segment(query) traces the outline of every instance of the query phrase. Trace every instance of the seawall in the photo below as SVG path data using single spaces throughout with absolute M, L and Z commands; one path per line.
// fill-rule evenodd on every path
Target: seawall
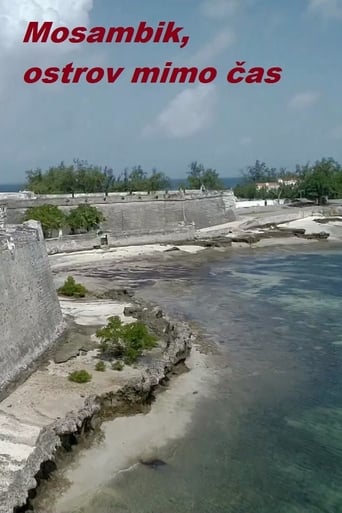
M 192 225 L 187 226 L 178 226 L 173 229 L 156 231 L 151 231 L 143 233 L 133 231 L 124 232 L 116 235 L 110 234 L 107 235 L 108 247 L 116 247 L 142 245 L 147 244 L 166 243 L 174 244 L 186 241 L 190 241 L 195 239 L 196 231 Z M 95 232 L 91 232 L 87 234 L 68 235 L 57 238 L 46 239 L 45 241 L 48 254 L 65 253 L 77 251 L 90 250 L 101 245 L 101 237 L 97 236 Z M 107 246 L 101 246 L 102 248 Z
M 235 220 L 234 202 L 228 193 L 223 194 L 219 193 L 205 194 L 195 192 L 191 194 L 185 194 L 175 193 L 147 195 L 137 193 L 133 195 L 123 194 L 117 194 L 106 197 L 95 195 L 90 195 L 77 197 L 53 196 L 44 196 L 33 199 L 7 199 L 7 206 L 8 223 L 21 223 L 27 208 L 48 203 L 60 207 L 65 213 L 83 203 L 95 206 L 102 212 L 106 219 L 103 225 L 103 230 L 115 236 L 140 233 L 145 234 L 153 232 L 165 232 L 174 231 L 175 225 L 184 226 L 192 225 L 197 229 L 216 225 Z
M 0 392 L 34 362 L 44 351 L 50 347 L 62 332 L 64 327 L 62 314 L 49 265 L 48 256 L 39 223 L 29 223 L 21 226 L 9 226 L 0 228 L 0 315 L 1 323 L 0 346 Z

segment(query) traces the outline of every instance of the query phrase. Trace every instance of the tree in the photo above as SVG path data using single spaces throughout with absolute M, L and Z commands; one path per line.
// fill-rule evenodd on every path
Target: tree
M 162 172 L 153 169 L 150 175 L 142 169 L 140 165 L 133 167 L 130 172 L 127 168 L 121 173 L 115 175 L 113 169 L 107 166 L 102 171 L 102 167 L 90 165 L 87 161 L 79 159 L 74 159 L 72 165 L 66 166 L 62 161 L 58 166 L 50 167 L 46 172 L 39 169 L 26 171 L 26 183 L 25 188 L 39 194 L 68 194 L 83 193 L 87 194 L 96 193 L 103 193 L 107 196 L 110 191 L 117 191 L 121 192 L 126 191 L 140 191 L 163 190 L 167 189 L 170 184 L 169 178 Z
M 99 166 L 91 166 L 85 161 L 74 159 L 72 166 L 66 166 L 62 161 L 58 166 L 50 167 L 47 171 L 43 172 L 39 169 L 32 171 L 26 171 L 27 178 L 26 189 L 31 190 L 37 194 L 61 194 L 69 193 L 73 195 L 78 192 L 87 193 L 101 192 L 105 191 L 107 178 Z
M 247 182 L 249 183 L 242 184 L 238 184 L 234 189 L 234 195 L 239 198 L 245 198 L 251 200 L 255 199 L 257 195 L 257 191 L 255 183 L 251 182 Z
M 133 168 L 128 177 L 128 189 L 130 192 L 137 191 L 143 191 L 145 188 L 145 186 L 147 178 L 147 174 L 142 168 L 139 164 L 138 166 L 133 167 Z
M 247 170 L 242 173 L 245 182 L 255 182 L 253 183 L 270 182 L 276 180 L 277 176 L 277 170 L 274 168 L 270 168 L 263 162 L 256 160 L 255 164 L 247 167 Z
M 31 207 L 25 212 L 24 220 L 35 220 L 40 221 L 44 235 L 47 238 L 51 237 L 54 230 L 58 230 L 66 225 L 66 217 L 62 211 L 56 206 L 48 204 L 39 206 Z
M 44 189 L 45 186 L 43 178 L 43 174 L 41 169 L 37 168 L 38 169 L 26 171 L 26 180 L 27 180 L 25 188 L 29 190 L 31 190 L 37 194 L 42 194 L 45 192 Z
M 113 173 L 113 169 L 109 168 L 108 169 L 106 165 L 103 172 L 105 177 L 105 193 L 107 197 L 108 193 L 115 182 L 115 179 Z
M 121 320 L 117 315 L 109 318 L 106 326 L 98 330 L 96 334 L 100 341 L 100 346 L 102 353 L 109 357 L 114 357 L 123 359 L 126 364 L 131 364 L 135 362 L 138 357 L 142 355 L 144 350 L 153 349 L 157 344 L 157 338 L 150 333 L 146 325 L 139 321 L 128 324 L 123 324 Z
M 26 188 L 38 194 L 47 194 L 70 193 L 74 194 L 77 188 L 76 175 L 73 166 L 66 167 L 62 161 L 58 166 L 49 168 L 50 169 L 43 173 L 40 169 L 33 171 L 26 171 L 27 179 Z
M 102 171 L 99 166 L 95 166 L 89 165 L 87 161 L 79 160 L 81 159 L 74 159 L 74 164 L 76 179 L 77 188 L 78 192 L 85 193 L 89 193 L 104 192 L 106 188 L 107 177 Z
M 263 162 L 256 160 L 255 164 L 248 166 L 246 170 L 241 172 L 242 176 L 241 182 L 234 188 L 234 192 L 237 197 L 249 199 L 270 199 L 291 198 L 295 198 L 298 191 L 297 185 L 286 185 L 286 180 L 293 177 L 294 173 L 290 173 L 286 168 L 282 167 L 278 170 L 273 167 L 269 167 Z M 274 189 L 269 189 L 266 184 L 270 182 L 278 182 L 278 187 Z M 296 172 L 298 175 L 298 166 Z
M 101 221 L 102 223 L 105 219 L 101 211 L 100 211 L 95 207 L 86 204 L 82 204 L 76 208 L 71 210 L 67 218 L 67 222 L 73 234 L 79 231 L 85 231 L 89 232 L 90 230 L 99 228 Z
M 315 200 L 319 205 L 325 203 L 326 199 L 330 197 L 337 197 L 341 191 L 340 187 L 342 170 L 340 165 L 333 158 L 319 160 L 311 167 L 307 167 L 302 175 L 302 181 L 301 186 L 307 198 Z
M 314 200 L 319 204 L 323 204 L 327 198 L 337 198 L 342 197 L 342 169 L 340 164 L 332 158 L 324 158 L 312 165 L 309 162 L 304 165 L 297 165 L 294 173 L 290 173 L 284 168 L 280 168 L 278 172 L 275 168 L 268 168 L 265 163 L 261 163 L 258 160 L 254 165 L 247 168 L 247 172 L 243 172 L 243 177 L 242 182 L 235 187 L 234 191 L 237 196 L 250 199 L 254 198 L 256 199 L 281 198 L 294 199 L 303 194 L 308 198 Z M 261 183 L 278 180 L 281 178 L 283 182 L 279 181 L 279 188 L 276 190 L 267 190 L 267 187 L 256 187 L 257 182 Z M 286 184 L 286 180 L 295 176 L 298 183 L 292 185 Z
M 158 171 L 154 168 L 152 171 L 151 175 L 147 178 L 147 187 L 149 191 L 167 190 L 170 186 L 170 181 L 168 177 L 162 172 Z
M 189 167 L 190 167 L 190 171 L 188 172 L 188 176 L 187 181 L 190 187 L 194 189 L 200 189 L 200 188 L 202 184 L 202 178 L 205 171 L 204 166 L 201 164 L 196 163 L 198 162 L 192 162 Z
M 211 168 L 205 169 L 203 165 L 198 163 L 195 161 L 190 164 L 190 170 L 188 173 L 187 181 L 191 189 L 200 189 L 202 185 L 208 189 L 213 190 L 220 190 L 224 189 L 224 185 L 217 171 Z

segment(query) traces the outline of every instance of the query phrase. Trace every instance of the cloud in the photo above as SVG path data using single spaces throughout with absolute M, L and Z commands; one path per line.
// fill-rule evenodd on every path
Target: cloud
M 0 45 L 7 48 L 11 48 L 22 42 L 22 41 L 28 21 L 52 21 L 59 24 L 67 26 L 71 26 L 75 24 L 87 24 L 89 20 L 89 13 L 93 6 L 93 0 L 1 0 L 0 7 Z
M 219 55 L 222 51 L 226 50 L 235 43 L 236 40 L 235 35 L 231 29 L 227 28 L 221 31 L 210 41 L 206 44 L 195 54 L 191 60 L 191 62 L 198 65 L 201 63 L 208 65 L 210 65 L 212 60 Z
M 34 66 L 46 67 L 52 63 L 59 66 L 58 60 L 64 61 L 66 52 L 77 55 L 85 50 L 80 45 L 64 44 L 57 45 L 52 43 L 42 44 L 24 44 L 22 41 L 29 21 L 52 21 L 59 25 L 70 27 L 77 25 L 88 25 L 90 12 L 93 6 L 93 0 L 47 0 L 0 0 L 0 67 L 2 72 L 0 78 L 0 101 L 3 100 L 6 90 L 10 91 L 12 99 L 19 90 L 27 94 L 28 90 L 21 77 L 27 68 Z M 51 86 L 49 90 L 56 90 L 57 84 Z
M 188 88 L 179 93 L 157 117 L 155 121 L 145 127 L 142 132 L 143 136 L 155 135 L 161 132 L 170 137 L 175 138 L 187 137 L 192 135 L 204 128 L 210 123 L 213 114 L 216 97 L 216 87 L 212 84 L 207 85 L 200 85 L 196 88 Z M 222 52 L 231 46 L 236 39 L 232 29 L 226 28 L 219 32 L 212 40 L 202 46 L 191 58 L 191 64 L 198 67 L 209 66 L 213 66 L 213 60 Z
M 303 110 L 309 108 L 315 104 L 318 100 L 320 95 L 316 92 L 312 91 L 306 91 L 308 92 L 304 92 L 296 94 L 291 98 L 289 102 L 289 106 L 293 109 L 298 110 Z
M 319 14 L 325 18 L 329 18 L 342 19 L 342 0 L 308 0 L 308 7 L 309 11 L 315 14 Z
M 61 91 L 66 92 L 60 84 L 52 84 L 47 87 L 41 84 L 29 86 L 23 81 L 23 74 L 29 67 L 38 66 L 44 68 L 50 66 L 61 66 L 73 60 L 73 55 L 83 55 L 84 49 L 81 45 L 25 44 L 22 41 L 29 21 L 53 21 L 60 25 L 71 27 L 79 25 L 88 25 L 90 13 L 93 6 L 94 0 L 0 0 L 0 102 L 2 115 L 0 121 L 0 148 L 4 161 L 20 163 L 20 167 L 27 161 L 38 162 L 44 153 L 53 154 L 55 146 L 50 140 L 56 133 L 63 134 L 78 123 L 78 117 L 74 116 L 69 124 L 66 120 L 72 110 L 66 108 L 67 102 L 62 103 L 61 98 L 54 96 L 52 102 L 49 94 Z M 42 144 L 43 140 L 48 140 L 49 144 Z M 68 52 L 68 61 L 64 56 Z
M 204 0 L 200 5 L 200 10 L 202 14 L 206 17 L 214 19 L 220 19 L 226 17 L 232 16 L 237 12 L 239 5 L 239 0 Z
M 152 124 L 147 126 L 143 131 L 143 135 L 150 135 L 162 132 L 166 135 L 172 138 L 183 138 L 191 136 L 205 128 L 211 123 L 213 117 L 216 100 L 216 87 L 212 84 L 204 85 L 200 84 L 199 86 L 185 89 L 176 96 L 160 113 Z

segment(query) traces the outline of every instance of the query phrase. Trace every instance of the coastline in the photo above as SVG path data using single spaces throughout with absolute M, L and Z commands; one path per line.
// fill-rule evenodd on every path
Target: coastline
M 80 445 L 71 457 L 62 461 L 53 477 L 53 483 L 47 482 L 40 490 L 38 501 L 33 503 L 36 513 L 64 513 L 90 503 L 92 499 L 104 483 L 117 478 L 122 474 L 135 468 L 143 461 L 153 461 L 161 449 L 168 446 L 172 441 L 184 437 L 191 425 L 193 414 L 200 399 L 210 395 L 216 375 L 208 376 L 209 360 L 197 347 L 193 347 L 191 353 L 186 362 L 186 370 L 180 368 L 180 374 L 171 377 L 168 383 L 157 390 L 157 394 L 150 408 L 144 412 L 136 412 L 132 415 L 127 414 L 102 423 L 101 428 L 101 442 Z
M 41 367 L 1 403 L 0 408 L 2 433 L 9 436 L 8 441 L 2 441 L 1 448 L 3 453 L 11 455 L 6 476 L 7 481 L 2 480 L 2 488 L 7 491 L 1 494 L 0 511 L 5 513 L 25 511 L 35 494 L 41 480 L 47 477 L 56 467 L 54 461 L 59 451 L 68 451 L 87 431 L 97 429 L 104 419 L 143 411 L 153 400 L 156 389 L 166 380 L 175 367 L 186 360 L 196 339 L 196 335 L 185 323 L 175 322 L 163 314 L 163 321 L 169 330 L 168 344 L 153 358 L 146 364 L 142 363 L 135 368 L 126 367 L 122 372 L 108 370 L 104 373 L 92 371 L 94 378 L 91 383 L 80 385 L 70 383 L 66 378 L 72 368 L 94 368 L 93 361 L 94 352 L 89 352 L 71 359 L 61 365 L 51 362 L 45 368 Z M 146 315 L 151 321 L 156 315 L 160 316 L 160 308 Z M 140 309 L 148 308 L 140 302 L 135 300 L 130 302 Z M 123 310 L 125 305 L 116 303 L 117 308 Z
M 73 385 L 65 378 L 74 365 L 92 365 L 94 355 L 90 351 L 67 361 L 63 365 L 50 363 L 45 369 L 39 369 L 32 375 L 0 404 L 0 412 L 6 416 L 1 419 L 2 432 L 8 433 L 12 430 L 17 433 L 17 440 L 2 445 L 6 451 L 11 450 L 15 463 L 10 470 L 11 481 L 3 484 L 10 490 L 4 502 L 0 503 L 0 513 L 8 513 L 24 511 L 19 505 L 24 503 L 28 494 L 31 499 L 42 478 L 55 468 L 53 461 L 59 448 L 69 450 L 72 444 L 87 431 L 96 427 L 103 411 L 109 411 L 112 415 L 125 415 L 147 405 L 151 400 L 158 385 L 172 372 L 172 368 L 187 359 L 196 336 L 187 324 L 172 321 L 165 315 L 165 320 L 173 325 L 177 335 L 161 359 L 159 354 L 153 362 L 137 369 L 126 369 L 126 374 L 110 379 L 109 373 L 96 373 L 96 380 L 88 385 Z M 261 248 L 303 246 L 310 249 L 332 247 L 342 241 L 338 238 L 322 242 L 292 237 L 279 238 L 266 238 L 256 244 L 234 243 L 228 247 L 195 245 L 168 246 L 158 245 L 115 249 L 111 251 L 97 250 L 87 252 L 49 256 L 57 285 L 71 270 L 74 276 L 83 276 L 85 266 L 85 284 L 97 284 L 96 289 L 101 294 L 114 288 L 105 278 L 106 268 L 103 274 L 94 278 L 87 276 L 87 271 L 95 262 L 99 263 L 99 255 L 103 255 L 102 263 L 112 268 L 116 262 L 120 267 L 123 261 L 133 268 L 141 262 L 142 266 L 162 261 L 174 263 L 182 259 L 190 263 L 197 259 L 201 262 L 214 254 L 225 257 L 236 249 L 249 251 Z M 105 319 L 114 311 L 122 317 L 124 306 L 137 305 L 137 300 L 123 294 L 120 300 L 113 301 L 94 299 L 98 306 L 97 320 L 94 320 L 93 303 L 90 308 L 93 313 L 87 315 L 86 300 L 72 311 L 73 305 L 64 301 L 64 315 L 71 316 L 77 325 L 90 328 L 104 323 Z M 69 396 L 69 402 L 62 401 L 65 393 Z M 48 383 L 50 394 L 44 389 Z M 104 303 L 110 308 L 104 311 Z M 116 290 L 114 296 L 121 291 Z

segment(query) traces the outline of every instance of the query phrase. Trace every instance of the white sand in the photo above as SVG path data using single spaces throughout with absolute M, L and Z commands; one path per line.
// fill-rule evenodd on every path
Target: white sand
M 122 321 L 127 322 L 133 322 L 136 320 L 131 317 L 124 316 L 123 311 L 126 306 L 132 306 L 128 303 L 121 303 L 113 301 L 89 300 L 77 300 L 60 298 L 60 304 L 62 309 L 63 315 L 69 315 L 73 317 L 75 323 L 84 326 L 94 326 L 106 324 L 108 318 L 112 316 L 119 316 Z
M 305 229 L 307 234 L 323 232 L 326 232 L 330 234 L 329 240 L 334 240 L 339 241 L 342 237 L 342 221 L 332 221 L 323 224 L 315 222 L 315 219 L 321 218 L 325 216 L 319 214 L 307 217 L 303 219 L 300 219 L 283 224 L 281 226 L 290 228 L 294 228 Z
M 194 254 L 204 249 L 203 247 L 196 245 L 174 245 L 152 244 L 151 245 L 133 246 L 128 246 L 115 248 L 85 251 L 69 253 L 62 253 L 49 256 L 50 262 L 52 268 L 58 268 L 71 265 L 80 265 L 93 262 L 101 265 L 101 263 L 111 261 L 120 261 L 128 259 L 133 259 L 137 257 L 142 257 L 165 252 L 170 249 L 176 247 L 185 252 L 188 253 Z
M 187 363 L 191 371 L 180 376 L 175 379 L 169 389 L 158 395 L 149 414 L 139 414 L 129 417 L 121 417 L 109 422 L 104 422 L 103 429 L 106 438 L 98 445 L 81 451 L 76 460 L 61 477 L 70 481 L 71 485 L 65 492 L 57 498 L 57 502 L 53 505 L 53 513 L 66 513 L 87 503 L 101 485 L 107 482 L 121 472 L 134 467 L 140 459 L 156 457 L 155 451 L 165 445 L 170 441 L 182 437 L 187 431 L 196 405 L 200 399 L 213 393 L 210 384 L 214 384 L 217 376 L 213 370 L 209 374 L 207 370 L 209 364 L 206 356 L 202 355 L 194 348 Z M 46 513 L 52 511 L 47 508 Z
M 226 230 L 227 228 L 227 231 L 233 227 L 237 227 L 238 226 L 243 222 L 240 220 L 236 221 L 228 222 L 226 223 L 207 227 L 196 230 L 197 234 L 205 233 L 209 233 L 213 231 L 220 230 Z
M 286 223 L 279 225 L 282 227 L 292 228 L 305 229 L 307 234 L 308 233 L 316 233 L 322 231 L 328 231 L 323 228 L 328 225 L 322 225 L 314 221 L 314 219 L 317 219 L 323 217 L 319 214 L 318 214 L 314 216 L 309 216 L 305 218 L 301 219 L 299 219 Z

